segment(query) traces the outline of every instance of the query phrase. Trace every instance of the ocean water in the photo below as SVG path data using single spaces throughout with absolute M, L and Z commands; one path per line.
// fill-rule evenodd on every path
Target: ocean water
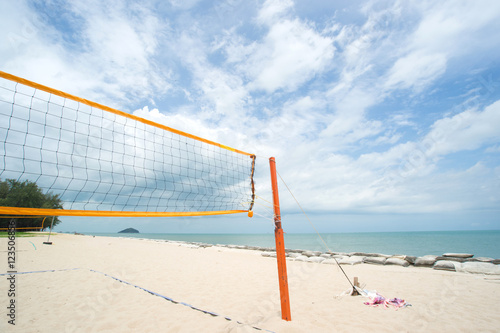
M 327 247 L 333 252 L 366 252 L 386 254 L 390 255 L 399 254 L 416 256 L 431 255 L 441 255 L 448 252 L 469 253 L 473 254 L 477 257 L 483 257 L 500 258 L 500 230 L 491 231 L 437 231 L 427 232 L 388 232 L 366 233 L 329 233 L 321 234 L 322 239 L 316 234 L 285 234 L 285 248 L 321 251 L 327 251 Z M 274 234 L 168 234 L 156 233 L 142 234 L 94 233 L 86 233 L 98 236 L 127 237 L 194 242 L 199 242 L 211 244 L 242 245 L 268 247 L 275 247 Z

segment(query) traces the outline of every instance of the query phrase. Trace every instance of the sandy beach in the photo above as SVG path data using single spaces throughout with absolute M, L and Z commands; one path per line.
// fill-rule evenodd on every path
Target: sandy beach
M 8 297 L 10 282 L 5 275 L 0 277 L 1 332 L 258 332 L 257 328 L 274 332 L 376 332 L 389 331 L 414 332 L 497 332 L 500 325 L 498 302 L 500 298 L 500 276 L 441 271 L 429 268 L 389 266 L 363 264 L 343 267 L 350 278 L 357 277 L 366 290 L 374 290 L 388 298 L 398 297 L 407 301 L 411 306 L 399 309 L 367 306 L 365 296 L 338 296 L 351 287 L 342 272 L 334 265 L 294 261 L 287 261 L 292 321 L 281 321 L 276 259 L 261 256 L 261 252 L 213 246 L 205 248 L 162 241 L 61 234 L 51 236 L 52 245 L 44 245 L 45 237 L 16 237 L 16 271 L 36 273 L 17 274 L 15 281 L 15 326 L 8 323 L 7 308 L 12 297 Z M 0 273 L 7 273 L 7 238 L 0 238 Z M 143 289 L 165 296 L 173 301 L 151 294 Z M 219 314 L 214 316 L 198 310 Z

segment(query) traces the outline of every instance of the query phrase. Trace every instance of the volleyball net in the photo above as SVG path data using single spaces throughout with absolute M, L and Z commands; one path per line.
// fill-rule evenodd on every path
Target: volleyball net
M 252 210 L 255 195 L 253 177 L 255 166 L 255 155 L 208 140 L 93 102 L 0 71 L 0 180 L 11 179 L 34 182 L 44 191 L 57 195 L 63 201 L 63 210 L 38 207 L 0 206 L 0 214 L 22 215 L 67 216 L 193 216 L 227 214 L 248 212 Z

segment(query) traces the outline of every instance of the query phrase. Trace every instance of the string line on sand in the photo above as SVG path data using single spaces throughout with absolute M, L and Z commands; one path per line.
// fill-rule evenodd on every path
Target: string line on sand
M 233 321 L 240 325 L 249 326 L 254 329 L 267 332 L 274 333 L 276 332 L 243 323 L 237 320 L 232 319 L 226 316 L 223 316 L 214 312 L 202 309 L 189 304 L 184 302 L 180 302 L 175 300 L 171 298 L 147 289 L 126 281 L 105 273 L 91 269 L 88 269 L 90 271 L 96 273 L 109 277 L 115 280 L 142 290 L 147 292 L 152 295 L 160 297 L 175 304 L 179 304 L 190 308 L 194 310 L 199 311 L 203 313 L 208 314 L 214 317 L 222 317 L 228 321 Z M 0 276 L 3 276 L 15 274 L 17 275 L 22 274 L 43 273 L 52 272 L 70 271 L 75 270 L 87 270 L 87 269 L 77 268 L 73 268 L 69 269 L 59 269 L 36 271 L 21 272 L 11 273 L 0 273 Z
M 277 173 L 278 175 L 285 186 L 297 204 L 308 221 L 313 228 L 320 239 L 324 245 L 328 252 L 333 253 L 330 249 L 327 244 L 310 219 L 288 186 L 278 171 Z M 337 260 L 333 255 L 332 257 L 335 261 L 337 265 L 343 273 L 346 278 L 351 286 L 353 286 L 352 287 L 354 291 L 355 287 L 340 264 L 339 264 Z
M 0 276 L 15 275 L 27 274 L 38 273 L 55 272 L 68 271 L 77 270 L 81 270 L 81 268 L 73 268 L 69 269 L 58 269 L 48 270 L 34 271 L 20 272 L 16 272 L 0 273 Z

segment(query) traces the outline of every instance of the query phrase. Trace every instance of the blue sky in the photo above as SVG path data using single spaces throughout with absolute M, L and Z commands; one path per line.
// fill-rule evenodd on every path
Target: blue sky
M 1 70 L 258 155 L 256 182 L 259 195 L 270 200 L 268 157 L 276 157 L 278 170 L 318 229 L 323 232 L 500 229 L 500 11 L 500 1 L 217 1 L 63 1 L 0 2 L 0 66 Z M 131 225 L 144 232 L 273 232 L 271 217 L 266 207 L 259 205 L 255 211 L 260 214 L 252 219 L 241 216 L 183 219 L 106 219 L 62 218 L 61 231 L 115 231 Z M 280 187 L 284 229 L 289 232 L 313 232 L 282 183 Z

